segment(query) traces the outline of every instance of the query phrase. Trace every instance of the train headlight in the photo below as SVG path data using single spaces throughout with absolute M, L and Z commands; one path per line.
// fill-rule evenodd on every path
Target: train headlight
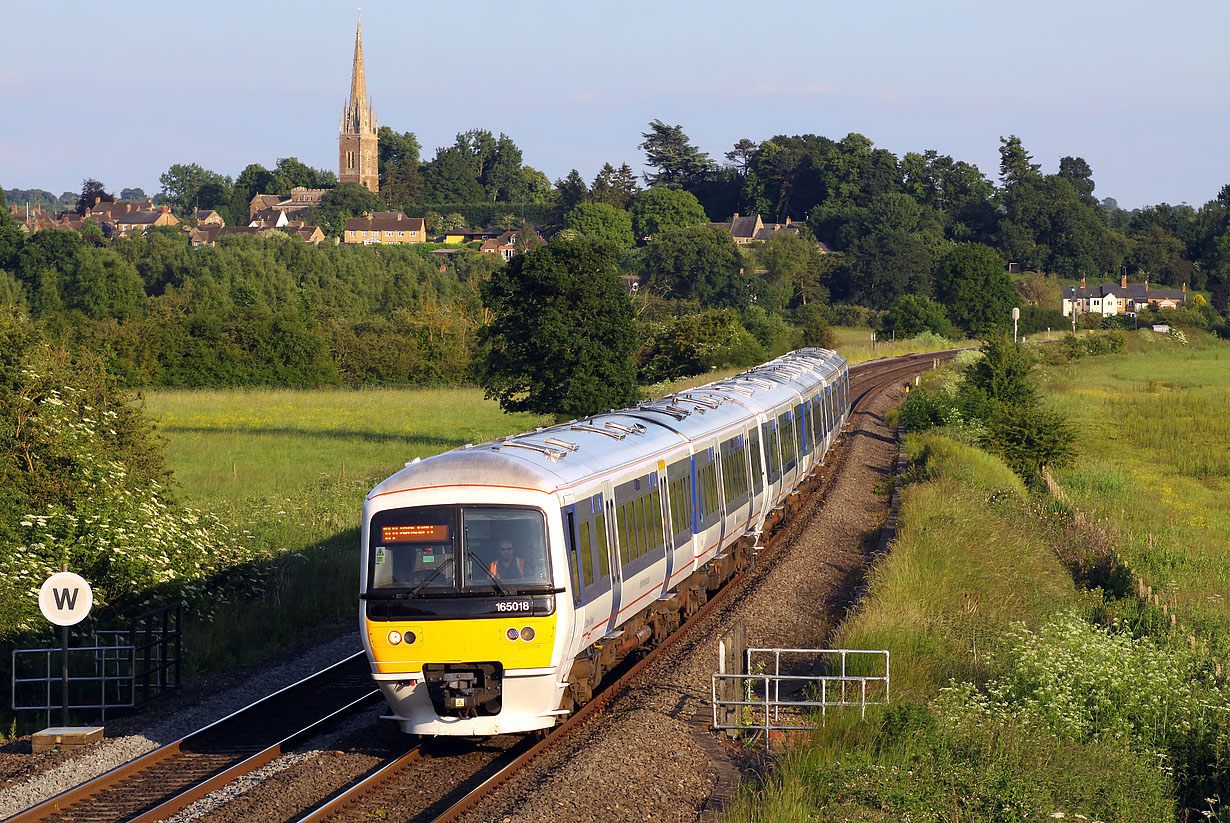
M 535 630 L 531 627 L 527 626 L 522 628 L 520 631 L 520 636 L 522 640 L 531 641 L 535 638 Z
M 506 637 L 511 641 L 515 641 L 520 637 L 518 630 L 515 628 L 509 628 L 506 633 Z
M 403 638 L 401 633 L 395 630 L 388 632 L 387 639 L 389 644 L 394 646 L 398 645 L 402 642 Z

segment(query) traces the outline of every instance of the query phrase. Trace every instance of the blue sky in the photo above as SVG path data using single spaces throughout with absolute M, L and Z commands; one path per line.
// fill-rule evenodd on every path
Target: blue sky
M 641 134 L 653 118 L 681 125 L 696 145 L 719 161 L 738 139 L 812 133 L 836 139 L 855 131 L 896 154 L 933 149 L 976 165 L 997 180 L 999 137 L 1015 133 L 1047 173 L 1066 155 L 1082 156 L 1093 168 L 1097 197 L 1113 197 L 1124 207 L 1209 201 L 1230 178 L 1230 107 L 1224 89 L 1230 73 L 1230 4 L 1215 2 L 987 2 L 751 3 L 713 2 L 553 2 L 434 4 L 365 0 L 362 13 L 368 89 L 381 124 L 418 135 L 426 158 L 471 127 L 506 133 L 522 148 L 525 162 L 556 180 L 575 167 L 590 181 L 604 161 L 642 169 Z M 113 191 L 129 186 L 157 192 L 159 175 L 174 163 L 195 163 L 234 177 L 246 164 L 293 156 L 312 166 L 337 170 L 337 124 L 348 90 L 357 5 L 338 2 L 162 4 L 137 7 L 47 0 L 5 6 L 0 68 L 0 187 L 78 191 L 85 176 L 99 179 Z

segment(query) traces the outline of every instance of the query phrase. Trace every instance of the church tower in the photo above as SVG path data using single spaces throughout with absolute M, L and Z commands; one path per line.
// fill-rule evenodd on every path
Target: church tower
M 339 182 L 357 182 L 374 193 L 378 193 L 378 143 L 376 118 L 366 91 L 361 36 L 361 21 L 357 24 L 350 95 L 339 122 Z

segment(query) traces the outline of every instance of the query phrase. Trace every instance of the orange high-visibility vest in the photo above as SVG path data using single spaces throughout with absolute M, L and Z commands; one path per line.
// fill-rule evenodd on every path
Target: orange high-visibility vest
M 519 557 L 515 558 L 517 565 L 518 574 L 523 575 L 524 571 L 524 560 Z M 492 561 L 489 568 L 491 575 L 496 577 L 498 561 Z

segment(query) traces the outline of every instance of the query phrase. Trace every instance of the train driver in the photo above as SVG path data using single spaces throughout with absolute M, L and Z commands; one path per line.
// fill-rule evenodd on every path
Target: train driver
M 517 554 L 512 542 L 506 538 L 499 542 L 497 559 L 491 562 L 489 569 L 492 576 L 502 580 L 516 579 L 523 578 L 525 573 L 525 560 Z

